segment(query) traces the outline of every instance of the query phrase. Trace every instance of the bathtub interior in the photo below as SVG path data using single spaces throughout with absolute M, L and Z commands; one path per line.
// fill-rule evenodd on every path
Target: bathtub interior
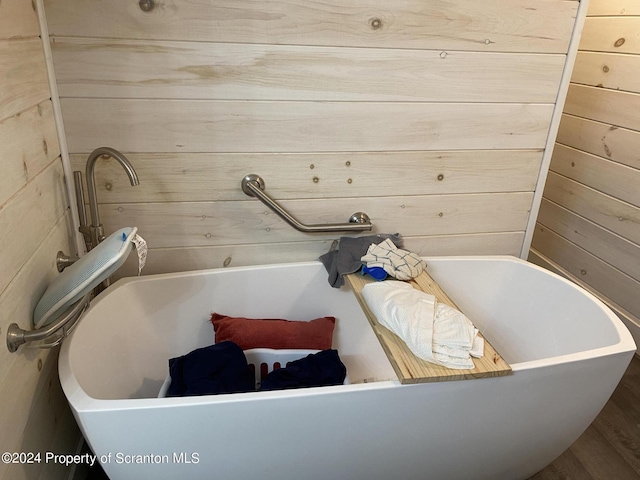
M 353 294 L 347 288 L 335 289 L 328 285 L 326 272 L 319 262 L 301 264 L 229 269 L 152 276 L 118 281 L 94 303 L 64 346 L 75 379 L 86 394 L 95 399 L 155 398 L 168 372 L 168 359 L 214 343 L 213 329 L 208 320 L 212 311 L 235 316 L 307 320 L 328 315 L 337 317 L 333 344 L 347 368 L 352 384 L 398 380 Z M 427 259 L 431 273 L 515 370 L 518 363 L 552 358 L 614 345 L 620 341 L 619 330 L 602 307 L 574 286 L 531 265 L 514 258 L 440 258 Z
M 574 284 L 537 266 L 515 258 L 503 257 L 501 261 L 492 261 L 488 258 L 479 257 L 475 258 L 449 258 L 446 262 L 430 261 L 430 273 L 504 358 L 511 365 L 573 355 L 613 346 L 622 341 L 622 335 L 628 340 L 628 332 L 612 311 L 597 299 Z
M 214 333 L 209 319 L 212 312 L 252 318 L 281 318 L 306 321 L 329 315 L 336 317 L 333 344 L 347 368 L 351 383 L 393 380 L 397 378 L 373 331 L 351 292 L 332 288 L 327 284 L 327 275 L 322 265 L 314 263 L 288 266 L 285 270 L 275 267 L 244 268 L 164 275 L 121 280 L 112 286 L 110 292 L 97 300 L 75 330 L 66 346 L 74 375 L 84 392 L 94 399 L 155 398 L 168 374 L 168 359 L 214 343 Z

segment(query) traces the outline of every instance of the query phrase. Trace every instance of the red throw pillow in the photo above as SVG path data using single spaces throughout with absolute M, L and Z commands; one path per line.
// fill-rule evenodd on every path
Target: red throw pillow
M 215 334 L 215 342 L 231 341 L 237 344 L 244 350 L 255 348 L 288 349 L 304 349 L 325 350 L 332 348 L 332 339 L 335 322 L 335 317 L 323 317 L 308 321 L 294 321 L 279 319 L 251 319 L 240 317 L 231 317 L 213 313 L 211 319 Z

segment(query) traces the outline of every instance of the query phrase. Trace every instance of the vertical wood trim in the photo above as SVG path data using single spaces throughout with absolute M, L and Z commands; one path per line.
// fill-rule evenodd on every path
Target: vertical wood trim
M 526 260 L 529 254 L 542 199 L 547 176 L 549 170 L 554 147 L 568 92 L 572 74 L 578 52 L 581 37 L 585 22 L 590 0 L 581 0 L 578 9 L 574 27 L 568 50 L 565 64 L 547 138 L 541 166 L 529 216 L 522 247 L 519 257 Z
M 79 231 L 79 217 L 75 195 L 75 190 L 73 180 L 73 176 L 62 115 L 53 61 L 50 42 L 44 7 L 43 0 L 35 0 L 42 41 L 44 55 L 56 127 L 66 187 L 66 197 L 70 211 L 70 221 L 73 231 L 70 236 L 74 239 L 76 252 L 64 252 L 70 254 L 83 255 L 85 251 L 84 239 L 82 235 Z

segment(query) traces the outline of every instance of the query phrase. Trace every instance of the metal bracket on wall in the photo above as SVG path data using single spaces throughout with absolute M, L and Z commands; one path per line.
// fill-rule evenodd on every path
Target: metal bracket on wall
M 348 223 L 318 224 L 304 225 L 292 216 L 275 201 L 264 192 L 265 186 L 265 182 L 259 175 L 253 174 L 249 174 L 243 178 L 241 184 L 243 192 L 249 196 L 255 197 L 268 207 L 284 220 L 297 230 L 308 233 L 319 233 L 349 231 L 352 232 L 371 231 L 373 226 L 368 215 L 363 212 L 356 212 L 349 218 Z

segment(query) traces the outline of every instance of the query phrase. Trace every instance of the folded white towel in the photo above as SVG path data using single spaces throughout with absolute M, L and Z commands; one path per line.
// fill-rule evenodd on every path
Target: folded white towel
M 399 248 L 389 239 L 377 244 L 371 244 L 366 253 L 361 259 L 369 268 L 374 267 L 379 267 L 384 269 L 387 274 L 400 280 L 409 280 L 418 276 L 426 267 L 426 262 L 420 258 L 417 254 Z
M 473 369 L 474 365 L 470 355 L 471 351 L 482 356 L 483 342 L 475 342 L 478 331 L 462 313 L 444 304 L 437 303 L 435 297 L 414 288 L 407 283 L 396 281 L 386 281 L 367 284 L 362 291 L 363 298 L 380 323 L 404 340 L 410 350 L 421 359 L 452 368 L 461 369 Z

